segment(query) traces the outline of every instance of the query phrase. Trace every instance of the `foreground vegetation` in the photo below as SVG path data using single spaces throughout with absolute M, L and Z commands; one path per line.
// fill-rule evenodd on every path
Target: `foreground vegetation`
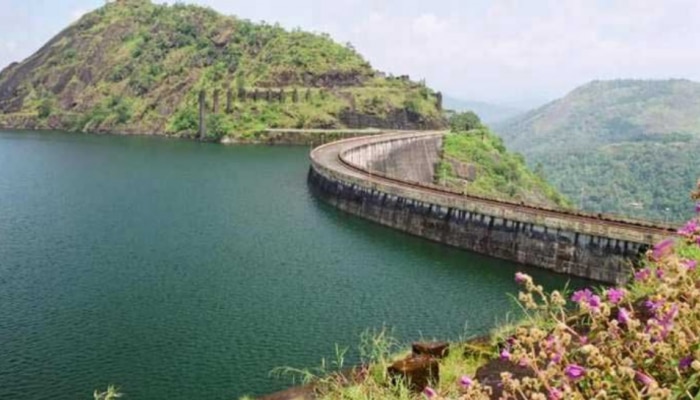
M 541 173 L 531 171 L 520 154 L 508 152 L 502 139 L 491 133 L 489 129 L 481 123 L 475 114 L 469 112 L 454 115 L 451 119 L 451 133 L 444 137 L 442 159 L 437 169 L 437 179 L 439 183 L 469 194 L 554 207 L 570 207 L 569 201 L 544 179 Z
M 647 253 L 647 257 L 626 286 L 579 290 L 572 294 L 558 291 L 547 293 L 527 275 L 518 272 L 514 279 L 524 287 L 518 298 L 524 317 L 520 323 L 500 328 L 484 346 L 474 342 L 454 345 L 449 357 L 440 362 L 440 380 L 420 393 L 412 393 L 404 382 L 393 380 L 387 375 L 387 367 L 397 358 L 391 356 L 391 341 L 380 335 L 364 343 L 369 345 L 371 356 L 364 359 L 368 364 L 350 381 L 342 374 L 333 373 L 320 377 L 307 373 L 306 380 L 315 382 L 317 396 L 322 399 L 415 399 L 419 398 L 444 399 L 486 399 L 493 398 L 516 399 L 696 399 L 700 394 L 700 293 L 700 186 L 698 182 L 698 189 L 694 194 L 696 216 L 678 231 L 677 237 L 664 240 Z M 476 377 L 482 369 L 492 368 L 499 365 L 497 381 L 480 382 Z
M 653 81 L 618 80 L 614 81 L 596 81 L 578 88 L 563 98 L 507 122 L 495 125 L 496 132 L 504 138 L 508 147 L 525 155 L 529 164 L 534 168 L 540 167 L 550 182 L 584 210 L 619 214 L 648 219 L 682 222 L 691 216 L 684 205 L 687 188 L 692 186 L 700 171 L 697 155 L 700 149 L 700 83 L 682 80 Z
M 376 70 L 349 44 L 340 45 L 326 35 L 284 29 L 279 26 L 220 15 L 211 9 L 178 3 L 171 5 L 154 4 L 147 0 L 117 0 L 85 15 L 55 37 L 27 60 L 10 65 L 0 73 L 0 128 L 46 128 L 97 132 L 194 134 L 198 129 L 197 97 L 200 90 L 206 90 L 210 112 L 206 122 L 212 139 L 253 133 L 265 128 L 347 128 L 348 115 L 370 116 L 368 123 L 389 122 L 406 114 L 413 123 L 430 127 L 442 126 L 442 118 L 435 93 L 423 84 L 404 77 L 386 77 Z M 264 99 L 268 91 L 277 94 L 282 88 L 287 92 L 285 101 Z M 260 91 L 256 101 L 239 94 Z M 227 108 L 227 94 L 231 90 L 233 103 Z M 219 95 L 218 107 L 213 106 L 215 89 Z

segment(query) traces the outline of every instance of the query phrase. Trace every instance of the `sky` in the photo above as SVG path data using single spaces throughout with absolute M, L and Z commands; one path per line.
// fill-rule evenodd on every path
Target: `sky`
M 223 13 L 257 21 L 277 22 L 286 27 L 328 33 L 340 43 L 349 42 L 378 69 L 398 75 L 407 74 L 414 79 L 425 79 L 430 86 L 458 98 L 504 104 L 530 106 L 560 97 L 576 87 L 591 80 L 625 78 L 648 79 L 684 78 L 700 81 L 700 0 L 345 0 L 191 0 L 186 2 L 208 6 Z M 86 12 L 104 4 L 105 0 L 0 0 L 0 67 L 27 57 L 63 28 Z

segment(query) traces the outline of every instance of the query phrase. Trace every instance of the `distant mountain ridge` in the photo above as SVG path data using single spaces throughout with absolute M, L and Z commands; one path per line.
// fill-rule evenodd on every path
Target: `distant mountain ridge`
M 171 5 L 154 4 L 147 0 L 115 0 L 84 16 L 61 32 L 25 61 L 11 64 L 0 73 L 0 128 L 49 128 L 96 132 L 193 134 L 197 127 L 197 93 L 206 89 L 209 109 L 217 109 L 207 119 L 212 137 L 254 132 L 267 127 L 288 128 L 336 128 L 374 126 L 381 128 L 437 128 L 445 126 L 436 93 L 425 85 L 403 77 L 388 77 L 377 71 L 350 46 L 337 44 L 326 35 L 319 35 L 221 15 L 211 9 L 178 3 Z
M 611 212 L 646 218 L 676 220 L 690 216 L 691 205 L 687 194 L 700 175 L 700 164 L 697 156 L 700 152 L 700 83 L 679 79 L 675 80 L 629 80 L 595 81 L 577 88 L 563 98 L 508 121 L 495 125 L 494 129 L 503 137 L 509 148 L 524 154 L 532 166 L 541 165 L 548 179 L 566 195 L 585 209 L 597 212 Z
M 525 110 L 519 108 L 500 105 L 477 101 L 462 100 L 448 95 L 445 95 L 443 100 L 444 108 L 451 110 L 460 112 L 467 111 L 472 111 L 479 115 L 482 121 L 487 124 L 491 124 L 503 121 L 516 116 L 525 112 Z

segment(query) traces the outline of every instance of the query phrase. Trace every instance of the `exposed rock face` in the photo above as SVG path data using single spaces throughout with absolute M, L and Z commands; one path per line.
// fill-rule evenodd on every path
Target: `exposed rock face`
M 452 170 L 456 178 L 457 178 L 471 182 L 476 181 L 478 168 L 474 163 L 467 163 L 461 162 L 457 160 L 447 158 L 446 161 L 449 162 L 452 167 Z
M 441 119 L 428 117 L 422 115 L 405 109 L 397 109 L 386 115 L 382 116 L 363 113 L 350 110 L 344 110 L 340 115 L 340 121 L 349 128 L 357 129 L 369 127 L 384 129 L 419 130 L 430 129 L 438 129 L 444 126 Z
M 208 126 L 215 137 L 260 131 L 264 128 L 361 128 L 367 127 L 412 129 L 440 127 L 444 125 L 435 92 L 421 84 L 405 79 L 386 78 L 373 69 L 352 47 L 339 45 L 327 36 L 295 31 L 220 15 L 210 9 L 179 4 L 170 6 L 153 4 L 147 0 L 122 0 L 108 3 L 66 28 L 28 59 L 8 66 L 0 74 L 0 126 L 7 128 L 54 128 L 101 132 L 194 134 L 197 130 L 197 95 L 203 89 L 207 91 Z

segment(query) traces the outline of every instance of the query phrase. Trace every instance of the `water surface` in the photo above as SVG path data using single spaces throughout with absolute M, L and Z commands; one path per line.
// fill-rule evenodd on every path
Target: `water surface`
M 310 367 L 333 355 L 335 344 L 355 346 L 362 330 L 388 325 L 403 341 L 421 337 L 448 339 L 487 331 L 513 307 L 507 293 L 517 291 L 512 279 L 517 265 L 442 246 L 351 217 L 313 199 L 306 184 L 307 147 L 230 147 L 159 138 L 0 132 L 0 400 L 91 399 L 93 389 L 117 383 L 130 400 L 233 399 L 244 394 L 260 394 L 283 388 L 287 383 L 268 376 L 276 366 Z M 528 270 L 549 287 L 563 286 L 567 278 L 537 270 Z

